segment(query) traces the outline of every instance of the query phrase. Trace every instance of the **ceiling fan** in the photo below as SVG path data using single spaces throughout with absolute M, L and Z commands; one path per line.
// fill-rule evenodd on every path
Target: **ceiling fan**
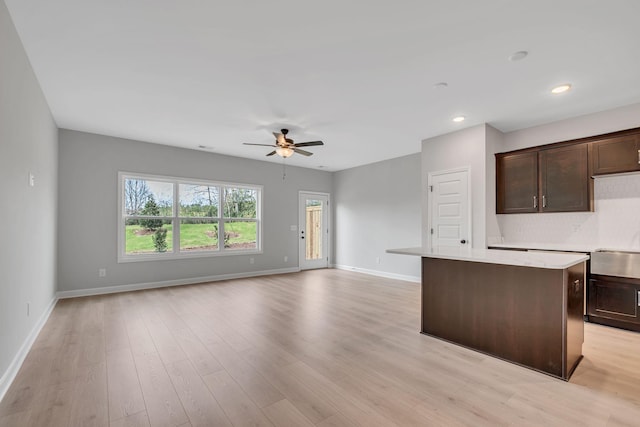
M 285 136 L 289 133 L 288 129 L 281 129 L 281 133 L 272 132 L 276 139 L 275 144 L 264 144 L 244 143 L 244 145 L 264 146 L 275 147 L 275 150 L 267 154 L 266 156 L 270 156 L 277 154 L 286 159 L 296 153 L 306 156 L 311 156 L 313 153 L 301 149 L 298 147 L 321 146 L 325 144 L 321 141 L 314 141 L 298 143 L 293 143 L 295 141 Z

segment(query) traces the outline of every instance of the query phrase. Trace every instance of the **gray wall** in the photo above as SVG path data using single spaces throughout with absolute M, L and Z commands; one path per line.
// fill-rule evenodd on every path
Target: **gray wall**
M 334 173 L 334 204 L 336 221 L 335 258 L 337 266 L 370 272 L 415 278 L 420 277 L 420 267 L 419 258 L 385 253 L 388 248 L 420 246 L 421 207 L 420 202 L 420 182 L 421 160 L 420 153 L 341 171 Z M 378 257 L 381 263 L 375 262 Z
M 423 140 L 422 145 L 422 210 L 423 214 L 422 245 L 428 247 L 429 236 L 427 232 L 428 216 L 428 198 L 427 185 L 429 173 L 454 169 L 464 167 L 470 167 L 471 214 L 472 218 L 472 248 L 486 248 L 486 209 L 487 199 L 486 194 L 487 190 L 486 186 L 487 178 L 486 165 L 487 159 L 486 142 L 488 125 L 482 124 L 455 132 Z
M 46 102 L 4 3 L 0 1 L 0 188 L 2 200 L 0 212 L 0 221 L 3 225 L 2 245 L 0 245 L 0 346 L 0 397 L 10 375 L 8 368 L 54 299 L 56 285 L 55 260 L 57 180 L 57 130 Z M 35 174 L 35 187 L 28 187 L 28 172 Z M 30 315 L 27 317 L 27 306 L 30 302 Z
M 60 143 L 59 204 L 58 285 L 59 291 L 74 291 L 125 285 L 153 283 L 176 280 L 185 281 L 195 278 L 293 268 L 298 267 L 298 234 L 289 227 L 298 223 L 298 191 L 307 190 L 331 193 L 332 173 L 288 166 L 285 181 L 282 177 L 282 166 L 277 164 L 116 138 L 61 129 L 59 136 Z M 263 254 L 224 256 L 176 260 L 117 263 L 117 199 L 118 171 L 134 172 L 161 175 L 263 185 Z M 103 278 L 98 277 L 98 268 L 106 268 L 108 274 Z M 248 261 L 252 256 L 256 260 L 253 265 Z M 284 256 L 288 256 L 288 262 L 284 263 Z
M 504 133 L 487 124 L 486 131 L 486 200 L 486 243 L 489 245 L 501 242 L 501 233 L 496 212 L 496 166 L 495 153 L 500 152 L 504 143 Z

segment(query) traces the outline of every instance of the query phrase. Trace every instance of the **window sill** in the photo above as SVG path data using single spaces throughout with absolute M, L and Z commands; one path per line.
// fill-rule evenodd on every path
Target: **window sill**
M 133 255 L 125 256 L 127 255 L 119 255 L 118 258 L 117 263 L 131 263 L 153 261 L 183 260 L 203 258 L 209 258 L 246 255 L 256 255 L 261 254 L 264 252 L 258 248 L 254 250 L 233 251 L 213 252 L 170 254 L 161 255 L 157 254 Z

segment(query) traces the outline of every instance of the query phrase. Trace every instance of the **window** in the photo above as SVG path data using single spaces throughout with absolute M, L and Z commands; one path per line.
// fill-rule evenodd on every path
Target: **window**
M 119 178 L 119 262 L 238 254 L 245 253 L 258 253 L 261 249 L 261 225 L 260 220 L 261 186 L 212 182 L 157 176 L 120 173 Z

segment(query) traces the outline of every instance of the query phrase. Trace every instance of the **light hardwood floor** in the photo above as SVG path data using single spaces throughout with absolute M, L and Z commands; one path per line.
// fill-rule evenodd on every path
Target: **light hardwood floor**
M 315 271 L 59 301 L 0 407 L 0 426 L 387 426 L 424 425 L 584 425 L 597 426 L 640 425 L 640 334 L 587 324 L 583 360 L 569 383 L 419 334 L 419 285 L 336 270 Z

